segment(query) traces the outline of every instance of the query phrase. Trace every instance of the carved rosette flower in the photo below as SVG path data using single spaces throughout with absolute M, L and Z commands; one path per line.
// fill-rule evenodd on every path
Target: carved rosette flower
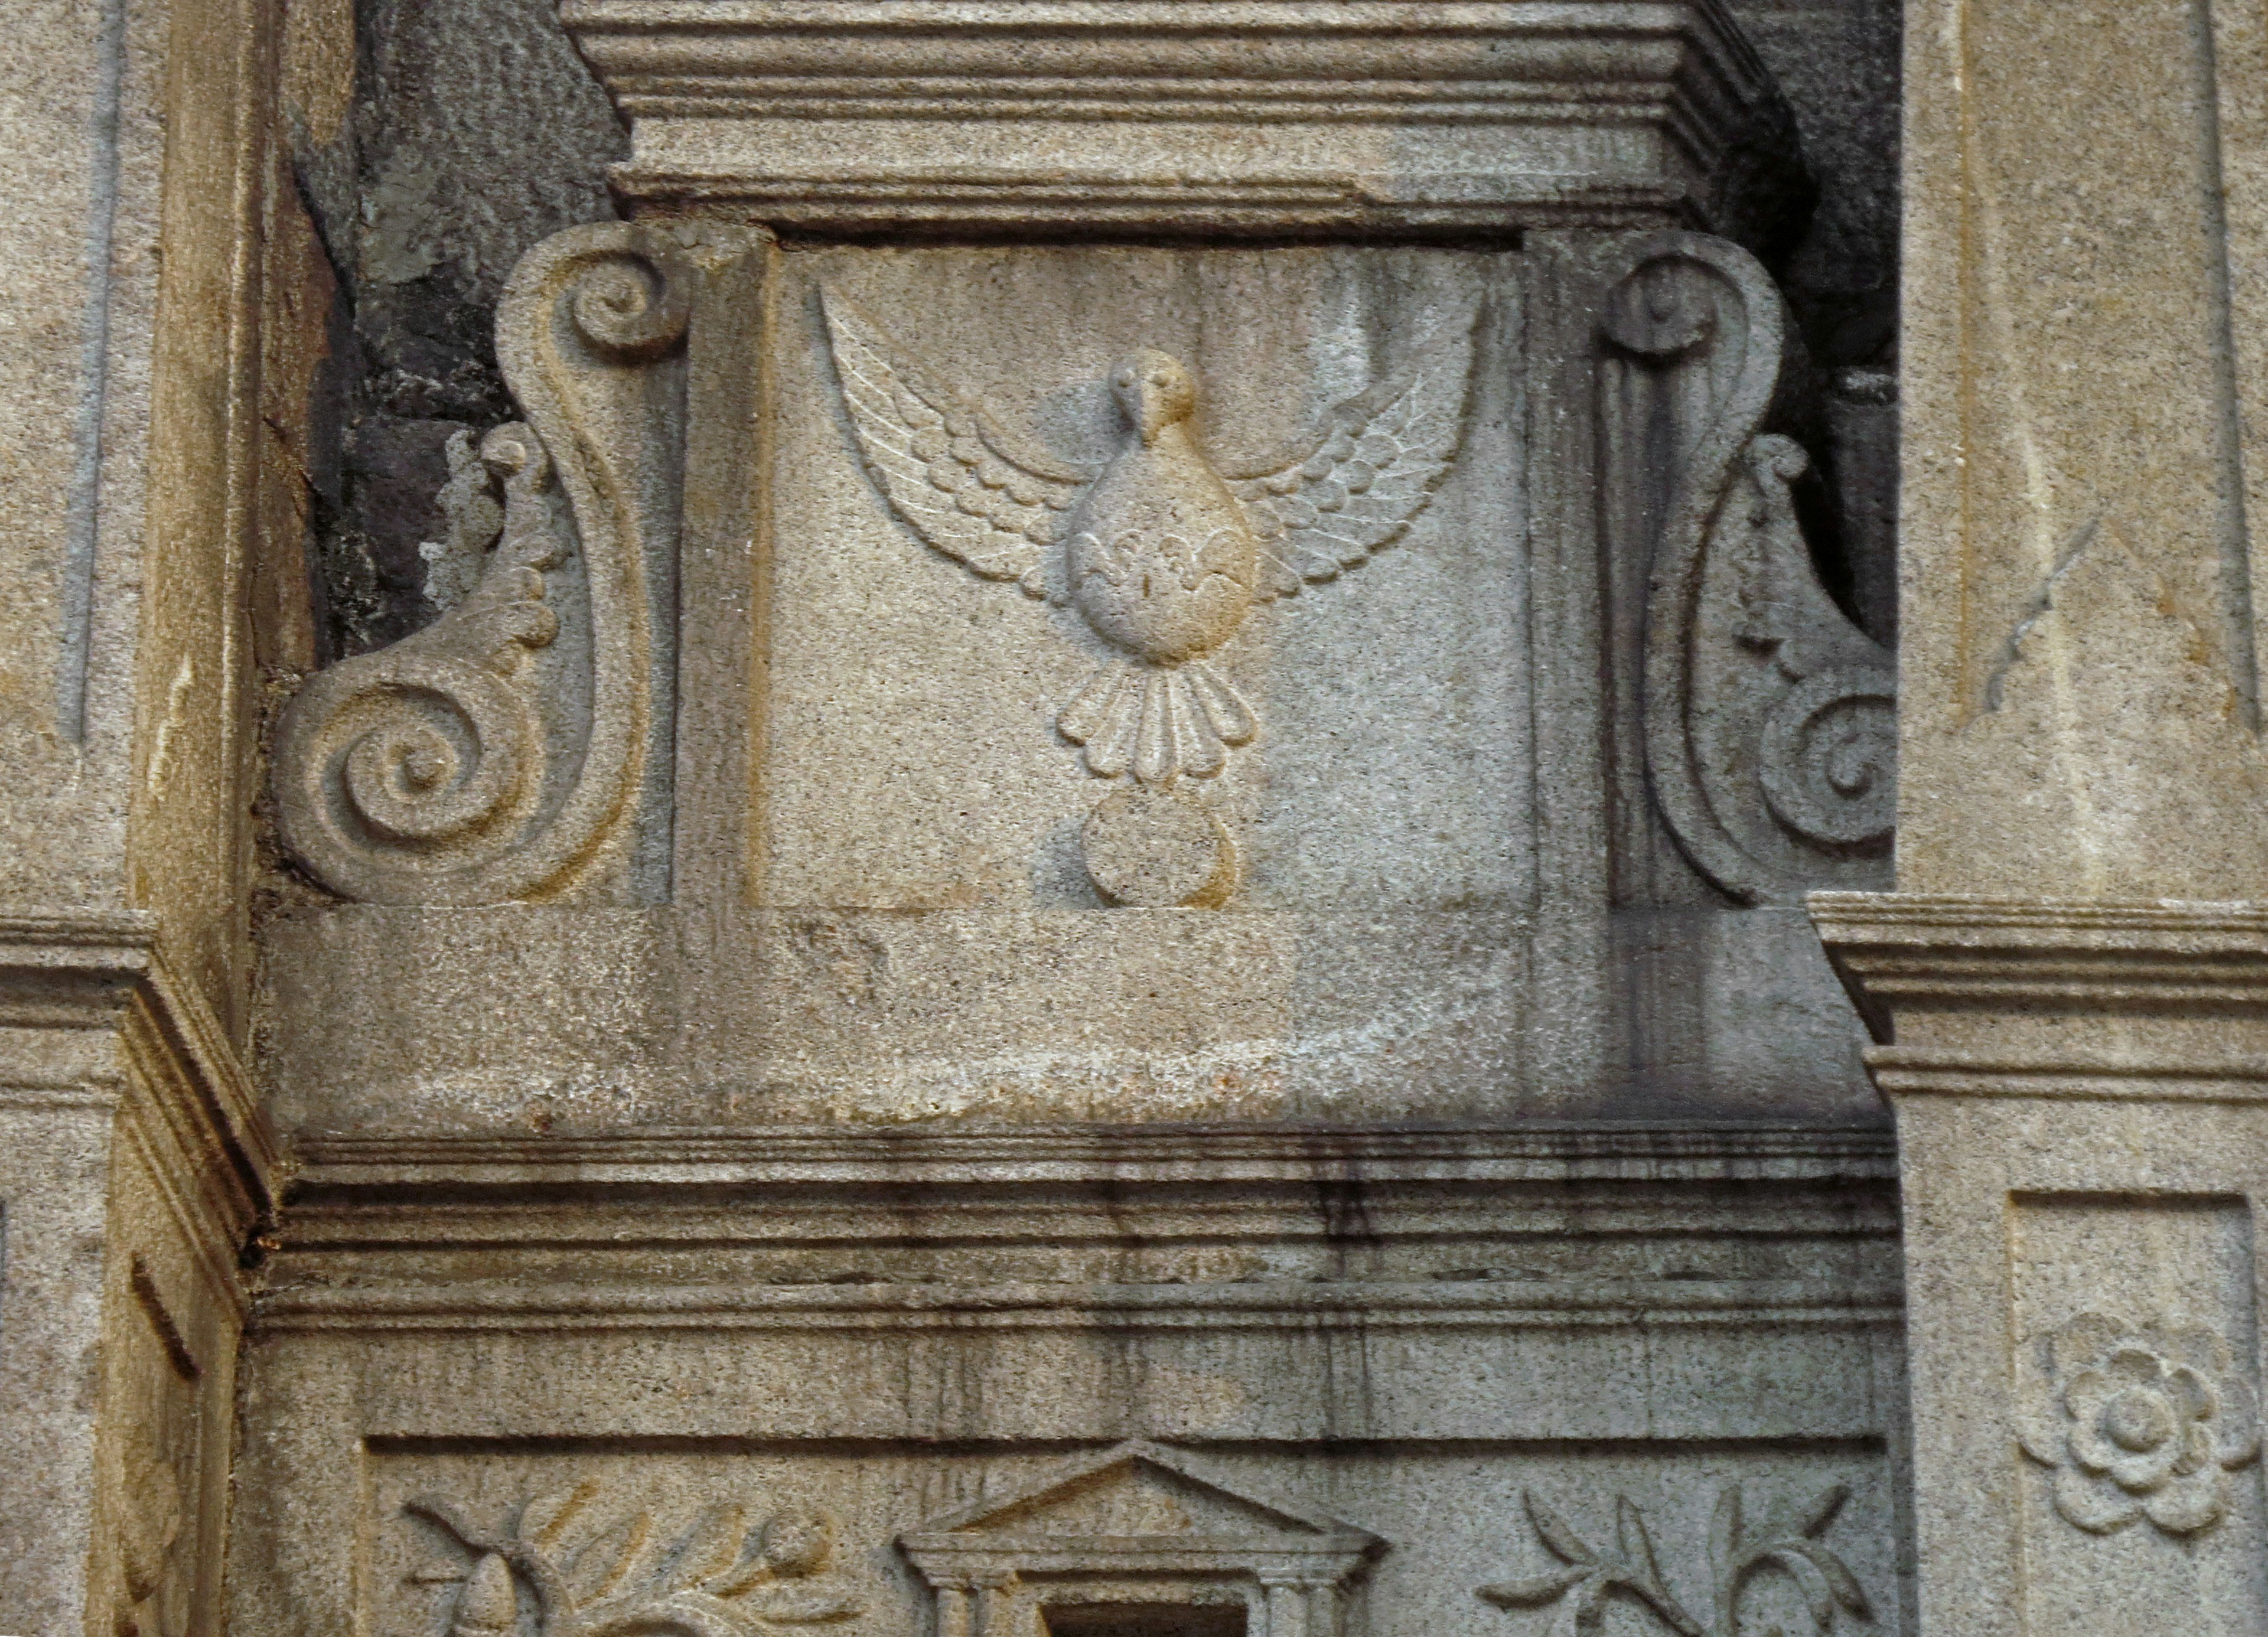
M 2020 1437 L 2030 1457 L 2055 1470 L 2053 1494 L 2056 1509 L 2073 1524 L 2092 1532 L 2110 1533 L 2144 1517 L 2169 1535 L 2192 1535 L 2210 1529 L 2225 1516 L 2229 1502 L 2227 1472 L 2254 1459 L 2258 1445 L 2256 1396 L 2236 1369 L 2228 1343 L 2207 1329 L 2150 1322 L 2135 1324 L 2089 1312 L 2036 1340 Z

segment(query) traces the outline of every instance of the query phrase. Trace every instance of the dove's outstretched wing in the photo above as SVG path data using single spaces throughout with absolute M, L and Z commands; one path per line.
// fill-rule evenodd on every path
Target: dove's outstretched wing
M 1068 467 L 1049 468 L 1028 451 L 1009 453 L 1008 441 L 983 410 L 840 294 L 824 290 L 821 297 L 838 377 L 866 468 L 895 511 L 928 545 L 988 579 L 1016 580 L 1034 597 L 1046 594 L 1046 554 L 1088 477 Z
M 1241 502 L 1261 552 L 1256 595 L 1263 599 L 1296 594 L 1304 583 L 1330 580 L 1395 540 L 1428 503 L 1454 454 L 1464 422 L 1472 348 L 1470 327 L 1434 334 L 1415 349 L 1410 363 L 1363 393 L 1332 408 L 1308 452 L 1270 472 L 1224 473 L 1230 489 Z

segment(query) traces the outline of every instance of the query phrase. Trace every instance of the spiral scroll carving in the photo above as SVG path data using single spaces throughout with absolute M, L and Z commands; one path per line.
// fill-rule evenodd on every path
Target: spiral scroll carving
M 284 716 L 273 773 L 281 838 L 313 876 L 347 898 L 392 904 L 488 904 L 556 896 L 597 883 L 636 809 L 654 732 L 651 569 L 674 551 L 674 512 L 654 503 L 682 453 L 670 394 L 682 393 L 681 349 L 703 274 L 681 234 L 632 223 L 572 227 L 534 247 L 512 271 L 497 317 L 497 358 L 527 422 L 497 429 L 481 445 L 480 461 L 505 503 L 485 565 L 469 594 L 432 625 L 387 650 L 347 660 L 312 677 Z M 478 528 L 464 521 L 485 507 L 460 509 L 455 542 L 479 548 Z M 573 618 L 576 642 L 559 642 L 563 615 Z M 574 552 L 574 575 L 547 577 Z
M 1830 670 L 1807 678 L 1782 697 L 1765 717 L 1758 776 L 1775 818 L 1805 841 L 1826 848 L 1878 849 L 1890 842 L 1896 818 L 1896 723 L 1895 675 L 1878 666 L 1852 666 Z
M 1736 903 L 1785 901 L 1814 887 L 1882 885 L 1896 809 L 1896 690 L 1893 657 L 1842 612 L 1820 581 L 1792 494 L 1810 466 L 1803 448 L 1771 426 L 1791 384 L 1784 376 L 1785 311 L 1768 275 L 1744 250 L 1701 235 L 1672 232 L 1642 241 L 1603 306 L 1609 460 L 1646 532 L 1631 544 L 1646 554 L 1642 708 L 1648 786 L 1669 836 L 1696 871 Z
M 684 335 L 689 321 L 693 281 L 689 270 L 673 255 L 652 248 L 594 255 L 579 270 L 567 304 L 581 337 L 596 350 L 621 363 L 649 363 L 667 353 Z
M 324 879 L 355 896 L 385 901 L 430 892 L 436 872 L 474 866 L 513 841 L 542 784 L 547 758 L 543 723 L 523 681 L 529 655 L 555 641 L 558 617 L 544 601 L 544 573 L 563 555 L 548 515 L 553 466 L 531 429 L 515 423 L 491 431 L 480 448 L 482 463 L 506 493 L 501 538 L 472 594 L 433 626 L 392 647 L 319 672 L 291 703 L 282 725 L 277 767 L 290 782 L 279 789 L 279 823 L 287 843 Z

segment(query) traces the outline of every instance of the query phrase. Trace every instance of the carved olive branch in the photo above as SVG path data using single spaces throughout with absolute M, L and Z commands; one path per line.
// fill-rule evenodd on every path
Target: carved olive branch
M 1543 1575 L 1482 1586 L 1476 1595 L 1504 1609 L 1526 1609 L 1560 1604 L 1566 1625 L 1579 1637 L 1597 1637 L 1604 1631 L 1607 1604 L 1617 1595 L 1643 1605 L 1679 1637 L 1711 1637 L 1711 1631 L 1679 1602 L 1665 1580 L 1643 1515 L 1625 1495 L 1616 1496 L 1616 1547 L 1611 1552 L 1593 1546 L 1560 1515 L 1529 1491 L 1522 1497 L 1530 1523 L 1544 1546 L 1566 1567 Z M 1721 1492 L 1712 1521 L 1708 1551 L 1714 1578 L 1714 1637 L 1738 1637 L 1740 1601 L 1756 1575 L 1770 1568 L 1787 1575 L 1801 1590 L 1817 1632 L 1831 1633 L 1838 1611 L 1871 1619 L 1870 1604 L 1845 1563 L 1820 1539 L 1849 1494 L 1840 1484 L 1823 1490 L 1805 1508 L 1792 1513 L 1775 1508 L 1759 1531 L 1745 1526 L 1742 1489 L 1734 1484 Z
M 660 1531 L 649 1510 L 614 1516 L 592 1506 L 600 1486 L 589 1481 L 529 1501 L 509 1531 L 483 1531 L 445 1497 L 422 1494 L 405 1501 L 404 1510 L 439 1527 L 475 1558 L 452 1623 L 452 1637 L 474 1637 L 512 1629 L 518 1622 L 517 1580 L 534 1598 L 539 1637 L 746 1637 L 752 1629 L 837 1622 L 862 1613 L 865 1605 L 851 1597 L 800 1586 L 827 1571 L 839 1524 L 824 1510 L 779 1510 L 754 1522 L 736 1502 L 705 1506 L 681 1530 Z

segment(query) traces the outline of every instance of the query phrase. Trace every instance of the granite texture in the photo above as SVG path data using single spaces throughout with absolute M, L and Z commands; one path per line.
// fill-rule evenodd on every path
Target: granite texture
M 1990 0 L 1907 37 L 1898 892 L 1815 898 L 1821 931 L 1877 1038 L 1867 1061 L 1897 1112 L 1904 1212 L 1921 1621 L 1926 1632 L 2141 1633 L 2177 1609 L 2190 1629 L 2249 1633 L 2268 1618 L 2257 1417 L 2261 1383 L 2255 1239 L 2264 1037 L 2257 586 L 2253 554 L 2258 467 L 2261 32 L 2256 16 L 2222 9 Z
M 254 549 L 247 510 L 258 409 L 249 367 L 260 297 L 259 225 L 267 175 L 266 21 L 256 7 L 26 4 L 6 16 L 13 69 L 0 104 L 0 165 L 11 202 L 1 233 L 12 274 L 0 304 L 0 513 L 11 554 L 0 613 L 0 1454 L 11 1479 L 0 1501 L 0 1628 L 23 1633 L 211 1630 L 217 1617 L 237 1350 L 246 1303 L 236 1259 L 263 1211 L 277 1162 L 241 1065 L 254 698 L 243 626 Z
M 944 1628 L 1136 1630 L 1211 1616 L 1253 1633 L 1416 1632 L 1454 1620 L 1526 1633 L 1605 1596 L 1650 1630 L 1645 1588 L 1681 1622 L 1815 1631 L 1805 1586 L 1832 1572 L 1838 1631 L 1905 1628 L 1897 1520 L 1898 1376 L 1894 1224 L 1881 1137 L 1783 1134 L 1272 1134 L 1183 1129 L 1171 1145 L 1092 1127 L 1045 1133 L 622 1143 L 320 1142 L 305 1149 L 292 1244 L 270 1266 L 247 1375 L 233 1628 L 266 1633 L 359 1620 L 385 1633 L 499 1626 L 509 1605 L 551 1633 L 671 1611 L 700 1631 Z
M 790 1626 L 1099 1637 L 1386 1637 L 1475 1619 L 1494 1630 L 1911 1631 L 1893 1203 L 1857 1025 L 1803 919 L 1808 889 L 1889 885 L 1896 685 L 1812 464 L 1852 396 L 1815 365 L 1764 261 L 1800 190 L 1791 117 L 1759 59 L 1716 7 L 1617 4 L 675 7 L 606 0 L 563 13 L 632 128 L 615 182 L 630 219 L 569 227 L 524 250 L 494 310 L 503 424 L 419 444 L 435 506 L 427 624 L 311 670 L 276 716 L 267 791 L 283 868 L 261 927 L 261 1077 L 299 1162 L 255 1287 L 229 1582 L 239 1630 L 751 1633 Z
M 666 1121 L 1622 1117 L 1683 1112 L 1866 1122 L 1853 1029 L 1793 904 L 1808 885 L 1886 884 L 1891 800 L 1889 657 L 1824 592 L 1795 502 L 1805 452 L 1767 424 L 1801 378 L 1769 279 L 1726 240 L 1624 232 L 1616 189 L 1604 230 L 1533 253 L 1379 247 L 782 247 L 736 228 L 578 229 L 530 256 L 501 324 L 514 385 L 557 475 L 493 459 L 492 550 L 478 591 L 418 636 L 319 674 L 282 719 L 275 786 L 284 837 L 310 875 L 372 907 L 306 906 L 269 921 L 269 1069 L 289 1124 L 333 1133 L 564 1117 L 586 1131 Z M 1210 540 L 1168 617 L 1133 547 L 1154 518 Z M 1602 632 L 1576 620 L 1597 582 L 1525 543 L 1556 533 L 1609 572 Z M 581 282 L 623 275 L 641 305 L 620 334 L 592 320 Z M 1562 482 L 1553 428 L 1597 426 L 1593 486 Z M 533 966 L 560 974 L 540 1005 L 521 997 Z M 665 500 L 682 459 L 686 536 Z M 757 421 L 731 411 L 760 382 Z
M 0 1372 L 8 1387 L 0 1440 L 16 1475 L 0 1519 L 0 1613 L 25 1631 L 63 1630 L 96 1619 L 110 1629 L 173 1633 L 211 1629 L 219 1618 L 238 1349 L 247 1303 L 237 1256 L 268 1209 L 280 1160 L 217 1018 L 155 950 L 151 917 L 77 914 L 0 920 L 0 1125 L 9 1139 L 0 1179 L 7 1252 Z
M 610 105 L 562 33 L 549 0 L 482 0 L 476 4 L 387 2 L 306 18 L 291 39 L 304 86 L 291 123 L 293 173 L 336 279 L 338 367 L 313 417 L 335 474 L 320 483 L 314 553 L 322 590 L 324 656 L 353 654 L 396 640 L 438 612 L 420 547 L 446 538 L 434 498 L 449 475 L 446 446 L 457 433 L 477 438 L 512 415 L 494 353 L 493 319 L 506 275 L 523 253 L 554 231 L 614 217 L 605 168 L 625 152 L 623 131 Z
M 1406 1637 L 1461 1620 L 1504 1633 L 1912 1633 L 1917 1615 L 1894 1158 L 1849 1002 L 1805 920 L 1805 893 L 1891 884 L 1894 639 L 1889 13 L 1686 0 L 884 4 L 865 0 L 298 0 L 16 10 L 36 60 L 0 108 L 20 284 L 0 305 L 2 512 L 24 559 L 0 607 L 0 1631 L 747 1637 L 794 1626 L 969 1637 Z M 2023 1448 L 2049 1509 L 2137 1543 L 2183 1536 L 2233 1586 L 2253 1523 L 2241 1219 L 2224 1192 L 2158 1237 L 2187 1311 L 2090 1318 L 2067 1283 L 2030 1287 L 2042 1384 Z M 2097 1457 L 2169 1420 L 2183 1470 Z M 2139 1350 L 2159 1362 L 2125 1400 L 2077 1384 Z M 2080 1234 L 2061 1197 L 2025 1205 L 2024 1234 Z M 2157 1252 L 2112 1225 L 2090 1256 L 2141 1269 Z M 2243 1075 L 2176 1027 L 2212 1096 Z M 2065 1069 L 2117 1080 L 2142 1037 Z

